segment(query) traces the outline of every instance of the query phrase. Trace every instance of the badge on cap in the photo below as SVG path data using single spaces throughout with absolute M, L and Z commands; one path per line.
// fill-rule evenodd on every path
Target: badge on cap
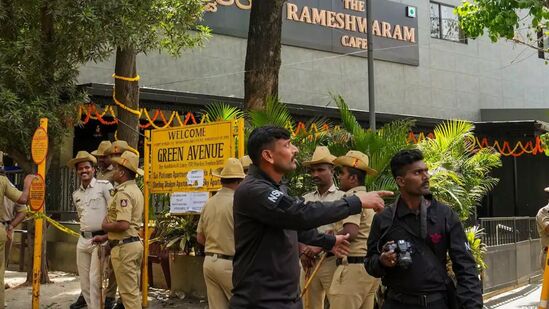
M 121 207 L 126 207 L 128 204 L 128 200 L 126 199 L 122 199 L 121 201 L 120 199 L 120 203 Z

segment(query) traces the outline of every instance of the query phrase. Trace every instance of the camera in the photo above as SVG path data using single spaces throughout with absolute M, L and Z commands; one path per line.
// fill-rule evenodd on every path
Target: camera
M 413 248 L 410 242 L 403 240 L 399 240 L 394 243 L 387 243 L 384 247 L 384 251 L 393 252 L 397 253 L 397 265 L 405 269 L 406 269 L 412 264 L 412 260 L 411 253 L 413 253 Z

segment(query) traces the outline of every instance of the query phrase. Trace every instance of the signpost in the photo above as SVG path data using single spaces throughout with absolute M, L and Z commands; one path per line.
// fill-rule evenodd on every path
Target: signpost
M 48 119 L 43 117 L 40 121 L 40 125 L 36 130 L 33 136 L 31 147 L 32 156 L 34 163 L 38 165 L 38 173 L 36 178 L 32 180 L 30 191 L 30 205 L 32 210 L 38 212 L 44 213 L 45 183 L 46 161 L 48 150 L 48 138 L 47 133 Z M 43 219 L 39 218 L 35 218 L 35 229 L 33 261 L 32 297 L 32 309 L 39 309 L 40 285 L 42 254 L 43 226 Z
M 151 139 L 151 172 L 150 179 L 151 185 L 149 189 L 151 193 L 165 193 L 199 191 L 217 191 L 221 186 L 219 179 L 212 176 L 212 171 L 223 166 L 225 160 L 235 155 L 235 144 L 233 122 L 228 121 L 205 124 L 193 125 L 175 128 L 152 130 Z
M 170 193 L 172 198 L 170 208 L 172 214 L 198 214 L 209 196 L 209 192 L 215 191 L 221 188 L 220 179 L 212 176 L 212 172 L 222 167 L 227 159 L 236 155 L 240 158 L 244 155 L 244 119 L 233 120 L 171 128 L 150 130 L 145 131 L 144 156 L 144 254 L 142 268 L 142 307 L 148 307 L 148 274 L 149 236 L 149 193 Z

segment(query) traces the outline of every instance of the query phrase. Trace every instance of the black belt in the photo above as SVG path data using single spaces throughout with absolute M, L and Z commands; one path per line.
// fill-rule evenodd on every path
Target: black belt
M 138 237 L 131 237 L 120 240 L 113 240 L 109 241 L 109 244 L 111 248 L 112 248 L 118 245 L 130 243 L 138 241 L 140 241 L 140 238 Z
M 446 293 L 438 292 L 430 293 L 432 294 L 414 295 L 401 293 L 389 290 L 387 292 L 387 298 L 400 303 L 410 305 L 417 305 L 425 307 L 429 304 L 442 299 L 446 298 Z
M 215 253 L 205 252 L 205 255 L 208 256 L 216 257 L 222 259 L 229 260 L 233 260 L 233 256 L 226 255 Z
M 80 233 L 82 237 L 87 239 L 92 238 L 99 235 L 105 235 L 106 233 L 104 231 L 100 230 L 101 231 L 89 232 L 85 231 L 81 231 L 81 233 Z
M 349 264 L 363 264 L 365 259 L 365 256 L 360 256 L 356 257 L 352 256 L 346 257 L 348 265 Z M 343 260 L 342 258 L 338 258 L 336 261 L 336 265 L 340 265 L 343 264 Z

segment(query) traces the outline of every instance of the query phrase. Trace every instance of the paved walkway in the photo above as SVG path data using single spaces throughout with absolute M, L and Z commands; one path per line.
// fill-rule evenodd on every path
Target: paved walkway
M 501 309 L 534 309 L 538 308 L 540 298 L 541 290 L 541 284 L 530 284 L 499 295 L 486 301 L 485 308 L 490 309 L 496 308 Z
M 41 285 L 40 294 L 41 294 L 40 307 L 50 309 L 65 309 L 69 308 L 70 304 L 76 300 L 80 292 L 80 285 L 77 275 L 61 272 L 50 272 L 49 275 L 53 283 L 49 284 Z M 5 282 L 12 287 L 5 292 L 5 296 L 7 308 L 31 308 L 32 300 L 32 287 L 23 285 L 26 279 L 26 273 L 10 271 L 6 271 Z M 205 301 L 182 299 L 176 296 L 170 298 L 169 291 L 160 289 L 150 289 L 149 294 L 149 309 L 171 308 L 194 309 L 204 309 L 208 308 Z

